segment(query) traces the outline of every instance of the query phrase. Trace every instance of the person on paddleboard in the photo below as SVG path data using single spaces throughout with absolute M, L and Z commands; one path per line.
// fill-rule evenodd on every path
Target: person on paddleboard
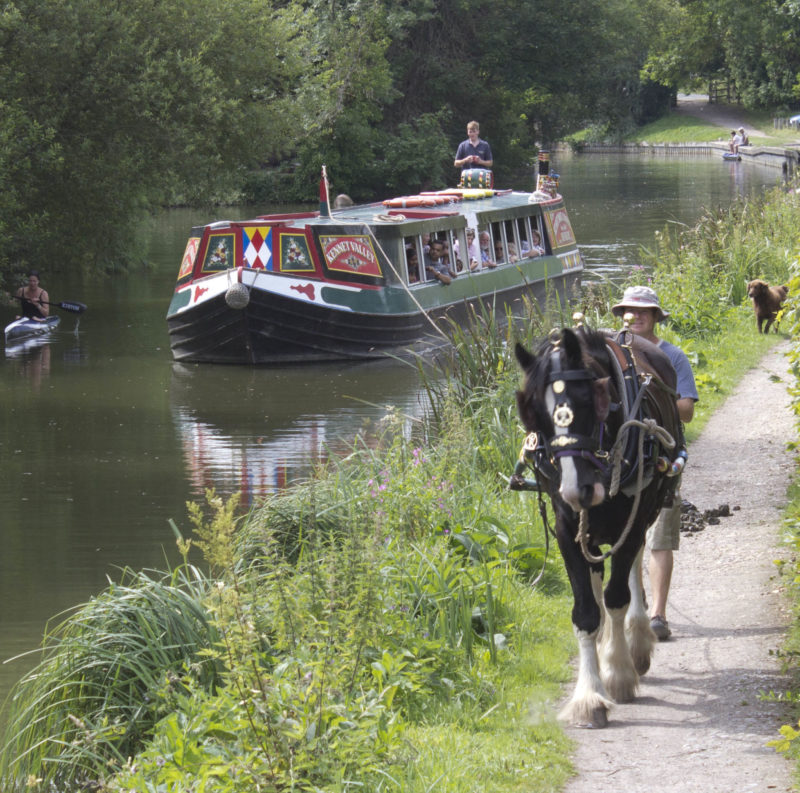
M 39 273 L 34 270 L 27 274 L 28 282 L 26 286 L 18 289 L 16 296 L 21 302 L 21 316 L 38 321 L 44 321 L 47 317 L 49 313 L 49 297 L 47 292 L 40 286 L 39 279 Z M 17 315 L 17 320 L 21 317 Z

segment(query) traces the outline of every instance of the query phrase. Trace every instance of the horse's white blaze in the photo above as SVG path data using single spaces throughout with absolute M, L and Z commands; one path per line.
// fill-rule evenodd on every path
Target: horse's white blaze
M 577 468 L 572 457 L 563 455 L 559 460 L 559 467 L 561 472 L 559 493 L 561 497 L 576 513 L 584 507 L 580 502 L 580 492 L 578 484 L 578 477 Z M 591 504 L 590 506 L 595 506 L 603 502 L 606 494 L 603 485 L 599 483 L 594 483 Z M 552 417 L 556 407 L 556 400 L 552 388 L 548 388 L 545 393 L 545 402 L 548 412 Z M 555 437 L 571 434 L 569 427 L 562 427 L 555 425 Z
M 558 459 L 561 477 L 559 492 L 563 500 L 575 511 L 580 511 L 579 492 L 577 470 L 572 457 L 563 456 Z M 545 393 L 545 402 L 549 415 L 553 416 L 556 406 L 556 401 L 552 388 L 548 388 Z M 555 437 L 569 435 L 569 427 L 555 426 Z

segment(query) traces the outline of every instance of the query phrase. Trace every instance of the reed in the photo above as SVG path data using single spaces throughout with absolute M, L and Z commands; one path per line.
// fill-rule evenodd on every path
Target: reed
M 168 574 L 123 571 L 122 581 L 78 609 L 46 633 L 41 651 L 42 661 L 13 688 L 6 706 L 9 714 L 0 761 L 0 777 L 4 791 L 22 790 L 30 779 L 40 780 L 40 786 L 64 792 L 112 775 L 148 740 L 157 721 L 165 715 L 162 693 L 188 673 L 204 688 L 211 691 L 219 681 L 220 667 L 202 655 L 215 642 L 216 632 L 202 603 L 208 588 L 208 580 L 196 567 L 182 567 Z

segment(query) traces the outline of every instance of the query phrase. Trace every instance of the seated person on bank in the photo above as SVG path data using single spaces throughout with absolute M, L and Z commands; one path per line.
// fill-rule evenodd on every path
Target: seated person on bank
M 430 250 L 425 263 L 425 267 L 428 277 L 437 279 L 444 284 L 450 284 L 452 279 L 456 277 L 456 273 L 449 266 L 445 259 L 446 252 L 445 247 L 445 241 L 437 239 L 431 239 L 430 244 Z
M 740 140 L 739 146 L 749 146 L 750 144 L 749 138 L 746 133 L 743 127 L 740 127 L 738 131 L 739 136 Z

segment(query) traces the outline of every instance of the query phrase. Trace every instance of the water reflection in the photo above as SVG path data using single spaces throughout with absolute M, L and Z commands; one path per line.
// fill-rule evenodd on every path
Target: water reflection
M 727 162 L 717 157 L 678 157 L 613 154 L 577 155 L 559 151 L 553 167 L 561 174 L 560 189 L 565 198 L 573 228 L 587 267 L 586 279 L 607 278 L 614 280 L 626 276 L 631 266 L 641 262 L 641 246 L 651 247 L 654 233 L 668 228 L 693 226 L 704 211 L 729 206 L 733 197 L 756 194 L 782 183 L 781 169 L 749 162 Z
M 241 490 L 244 505 L 306 477 L 314 464 L 348 451 L 356 434 L 371 436 L 380 433 L 388 415 L 420 416 L 423 398 L 414 369 L 391 362 L 386 363 L 274 369 L 173 365 L 170 392 L 171 414 L 182 448 L 192 496 L 199 497 L 211 486 L 225 495 Z M 391 406 L 384 403 L 386 393 L 392 393 Z

